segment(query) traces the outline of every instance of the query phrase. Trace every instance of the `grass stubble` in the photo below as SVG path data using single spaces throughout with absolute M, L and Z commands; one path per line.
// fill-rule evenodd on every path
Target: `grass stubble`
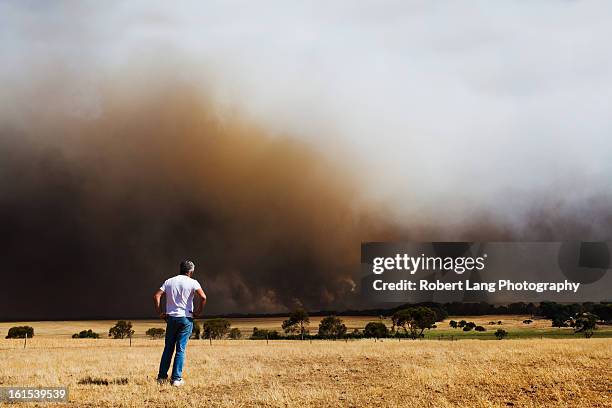
M 190 341 L 184 375 L 187 385 L 179 389 L 154 382 L 164 341 L 134 338 L 130 348 L 128 340 L 93 339 L 72 339 L 55 335 L 43 335 L 29 340 L 28 347 L 23 349 L 23 340 L 0 340 L 0 386 L 68 386 L 70 398 L 68 404 L 28 403 L 19 406 L 124 407 L 173 407 L 328 406 L 357 407 L 368 406 L 439 407 L 461 406 L 470 407 L 553 407 L 612 407 L 612 338 L 542 339 L 524 339 L 493 341 L 467 339 L 456 341 L 412 340 L 294 341 L 254 341 L 248 340 Z M 85 380 L 89 378 L 102 380 L 101 384 Z

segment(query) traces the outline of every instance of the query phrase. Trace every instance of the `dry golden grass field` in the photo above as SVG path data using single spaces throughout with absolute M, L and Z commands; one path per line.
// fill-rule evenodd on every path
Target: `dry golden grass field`
M 164 341 L 144 338 L 143 333 L 148 327 L 163 326 L 160 322 L 134 321 L 136 335 L 130 348 L 128 340 L 94 339 L 71 339 L 70 334 L 90 327 L 104 335 L 113 322 L 90 322 L 29 322 L 35 329 L 35 336 L 23 350 L 23 340 L 4 340 L 7 328 L 20 323 L 0 323 L 0 386 L 69 386 L 70 402 L 64 405 L 73 407 L 122 406 L 189 407 L 208 406 L 239 407 L 262 406 L 278 407 L 295 406 L 323 407 L 334 406 L 350 407 L 373 406 L 430 407 L 464 406 L 469 407 L 560 407 L 612 407 L 612 338 L 523 339 L 491 340 L 463 339 L 459 341 L 412 340 L 294 341 L 223 340 L 219 341 L 191 340 L 188 347 L 184 376 L 187 384 L 179 389 L 154 382 Z M 248 331 L 253 326 L 278 329 L 280 319 L 241 319 L 232 325 Z M 79 384 L 86 376 L 110 381 L 127 379 L 127 383 L 106 385 Z M 510 333 L 521 329 L 522 318 L 503 316 L 504 326 Z M 346 318 L 348 327 L 361 327 L 373 318 Z M 497 316 L 484 316 L 483 321 L 497 320 Z M 311 328 L 316 330 L 318 319 L 312 319 Z M 63 406 L 59 404 L 39 403 L 39 406 Z

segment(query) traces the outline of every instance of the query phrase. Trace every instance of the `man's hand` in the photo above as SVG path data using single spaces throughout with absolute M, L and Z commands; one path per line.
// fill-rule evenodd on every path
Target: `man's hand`
M 163 312 L 159 314 L 160 319 L 165 320 L 167 320 L 167 316 L 169 316 L 164 312 Z

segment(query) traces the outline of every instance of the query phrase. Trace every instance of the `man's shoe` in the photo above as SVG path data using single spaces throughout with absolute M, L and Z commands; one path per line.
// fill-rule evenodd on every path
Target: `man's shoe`
M 185 383 L 186 382 L 182 379 L 178 379 L 180 380 L 173 380 L 172 382 L 172 386 L 177 386 L 175 387 L 183 386 Z
M 156 380 L 159 385 L 161 385 L 165 384 L 168 380 L 167 378 L 157 378 L 157 380 Z

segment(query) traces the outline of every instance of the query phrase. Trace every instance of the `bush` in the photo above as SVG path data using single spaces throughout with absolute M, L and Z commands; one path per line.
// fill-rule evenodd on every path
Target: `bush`
M 499 325 L 502 325 L 503 324 L 501 320 L 497 321 L 498 326 Z
M 569 327 L 568 319 L 566 319 L 563 317 L 556 317 L 552 319 L 552 327 L 559 327 L 557 328 L 565 327 Z
M 383 338 L 388 336 L 388 329 L 384 323 L 380 322 L 368 322 L 364 329 L 364 337 L 369 338 Z
M 281 337 L 278 332 L 279 331 L 273 330 L 258 329 L 257 327 L 253 327 L 253 332 L 250 338 L 250 339 L 255 340 L 259 340 L 272 339 L 270 340 L 280 339 Z
M 497 339 L 500 340 L 508 336 L 508 332 L 503 329 L 498 329 L 494 334 Z
M 529 324 L 533 323 L 533 320 L 529 319 L 526 319 L 525 321 L 524 319 L 522 323 L 525 324 Z
M 230 328 L 231 324 L 229 320 L 221 318 L 215 318 L 213 319 L 209 319 L 203 322 L 202 326 L 203 334 L 202 338 L 213 339 L 220 339 L 227 334 Z
M 129 337 L 133 336 L 134 332 L 132 329 L 132 325 L 131 321 L 127 322 L 123 320 L 119 320 L 109 331 L 109 337 L 113 337 L 115 339 L 124 339 L 125 337 Z
M 462 320 L 458 322 L 458 327 L 462 328 L 463 327 L 468 323 L 464 320 Z
M 470 326 L 465 325 L 467 326 L 464 326 L 462 330 L 466 332 L 470 331 L 474 328 Z
M 165 333 L 165 329 L 161 328 L 149 328 L 146 332 L 145 334 L 150 337 L 153 338 L 160 338 L 164 337 Z
M 359 339 L 363 338 L 363 334 L 359 329 L 355 328 L 353 331 L 345 336 L 346 338 L 355 339 Z
M 456 329 L 458 326 L 458 322 L 454 320 L 450 320 L 449 325 L 451 328 Z
M 28 326 L 19 326 L 15 327 L 11 327 L 8 332 L 6 337 L 4 337 L 8 339 L 15 338 L 23 338 L 27 337 L 30 338 L 34 336 L 34 330 L 32 327 Z
M 346 334 L 347 328 L 343 323 L 341 319 L 335 316 L 329 316 L 322 319 L 319 325 L 318 334 L 321 338 L 334 338 L 334 339 L 342 337 Z
M 88 330 L 84 330 L 78 333 L 73 334 L 72 337 L 73 338 L 92 338 L 97 339 L 99 338 L 99 334 L 94 332 L 90 329 Z
M 241 338 L 242 336 L 240 329 L 236 328 L 232 328 L 229 332 L 229 333 L 228 337 L 233 340 L 237 340 Z
M 486 327 L 485 329 L 484 327 L 479 325 L 480 326 L 476 326 L 474 329 L 475 331 L 482 332 L 486 331 Z

